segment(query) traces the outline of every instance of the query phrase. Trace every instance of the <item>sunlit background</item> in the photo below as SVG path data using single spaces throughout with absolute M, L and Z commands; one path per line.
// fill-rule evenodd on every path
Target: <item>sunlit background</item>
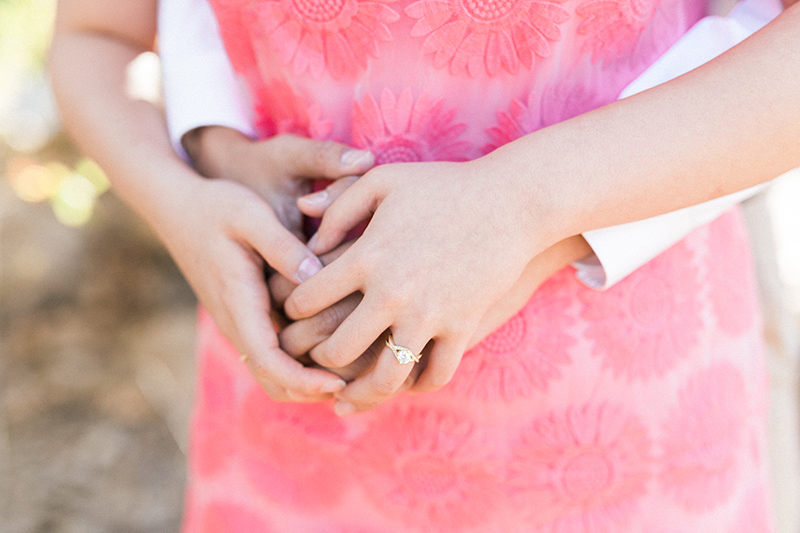
M 193 296 L 154 235 L 111 194 L 103 170 L 76 151 L 62 133 L 44 67 L 55 7 L 55 0 L 0 0 L 0 514 L 0 532 L 176 531 L 180 520 L 188 417 L 192 391 Z M 798 331 L 800 311 L 800 176 L 792 173 L 780 179 L 770 192 L 748 206 L 763 286 L 773 378 L 778 387 L 772 398 L 781 411 L 773 417 L 773 433 L 780 436 L 778 484 L 796 483 L 796 430 Z M 143 57 L 133 90 L 146 96 L 152 90 L 153 54 Z M 788 522 L 797 519 L 797 491 L 780 494 L 779 509 Z

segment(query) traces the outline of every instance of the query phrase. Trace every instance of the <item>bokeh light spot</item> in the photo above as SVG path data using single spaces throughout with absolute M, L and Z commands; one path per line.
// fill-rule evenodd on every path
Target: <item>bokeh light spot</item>
M 87 223 L 91 216 L 96 202 L 97 194 L 95 187 L 86 177 L 76 173 L 72 173 L 61 183 L 55 195 L 51 196 L 51 205 L 57 219 L 64 224 L 70 226 L 81 226 Z
M 63 170 L 42 166 L 27 158 L 16 158 L 8 165 L 8 179 L 17 196 L 25 202 L 41 202 L 50 197 L 57 189 L 61 178 L 69 171 L 62 165 Z
M 94 187 L 98 196 L 109 190 L 110 184 L 103 170 L 93 160 L 86 158 L 82 158 L 76 166 L 76 172 L 90 181 Z

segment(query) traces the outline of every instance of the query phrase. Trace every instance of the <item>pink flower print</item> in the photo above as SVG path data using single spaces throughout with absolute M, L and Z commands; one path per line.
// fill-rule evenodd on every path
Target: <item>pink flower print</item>
M 266 83 L 256 91 L 254 106 L 256 116 L 255 124 L 260 136 L 264 138 L 279 134 L 287 133 L 314 139 L 325 139 L 329 134 L 332 127 L 332 122 L 322 117 L 322 107 L 310 98 L 298 95 L 283 79 L 275 79 Z
M 550 382 L 561 377 L 561 368 L 571 363 L 569 351 L 576 341 L 569 332 L 576 320 L 566 312 L 571 300 L 563 291 L 563 286 L 572 272 L 563 271 L 546 282 L 519 313 L 465 354 L 457 374 L 451 383 L 454 390 L 482 400 L 502 400 L 509 401 L 530 396 L 537 392 L 546 392 Z
M 541 98 L 541 127 L 546 127 L 572 118 L 614 101 L 615 97 L 598 90 L 585 81 L 570 79 L 556 85 L 545 88 Z
M 706 510 L 722 504 L 733 494 L 740 467 L 739 453 L 746 450 L 746 420 L 749 408 L 741 402 L 746 396 L 745 384 L 742 374 L 730 363 L 720 362 L 695 374 L 679 392 L 677 405 L 672 409 L 663 429 L 663 469 L 659 477 L 663 490 L 688 510 L 697 511 Z
M 560 4 L 562 0 L 419 0 L 406 7 L 405 14 L 417 20 L 411 31 L 411 36 L 424 37 L 423 53 L 434 54 L 434 67 L 441 68 L 449 65 L 450 74 L 457 75 L 468 72 L 473 78 L 485 71 L 489 76 L 497 75 L 502 69 L 514 75 L 522 65 L 531 71 L 537 59 L 551 56 L 551 43 L 560 40 L 562 36 L 559 25 L 569 19 L 569 14 Z
M 198 388 L 197 413 L 193 422 L 194 427 L 191 454 L 191 462 L 198 475 L 205 476 L 216 473 L 231 456 L 234 449 L 232 437 L 235 433 L 236 415 L 236 402 L 234 380 L 229 364 L 220 359 L 220 352 L 227 354 L 230 350 L 227 341 L 221 337 L 219 333 L 213 334 L 209 340 L 201 343 L 203 350 L 200 354 Z M 200 328 L 203 329 L 202 318 Z
M 422 161 L 462 161 L 467 159 L 466 152 L 469 147 L 469 142 L 458 139 L 466 128 L 466 124 L 453 122 L 456 112 L 455 108 L 445 109 L 443 100 L 432 101 L 425 93 L 414 101 L 410 88 L 404 90 L 397 99 L 389 89 L 384 89 L 381 95 L 379 104 L 369 93 L 354 106 L 353 127 L 353 143 L 357 147 L 371 150 L 375 155 L 377 164 Z
M 532 91 L 524 103 L 516 99 L 512 100 L 507 111 L 498 111 L 497 116 L 497 124 L 485 130 L 492 141 L 483 147 L 483 152 L 488 153 L 502 146 L 542 127 L 540 112 L 539 99 Z
M 714 258 L 714 267 L 709 273 L 710 283 L 710 298 L 720 329 L 729 335 L 738 336 L 746 332 L 755 320 L 757 306 L 757 302 L 750 247 L 747 235 L 740 217 L 737 213 L 727 213 L 709 225 L 709 254 Z
M 640 36 L 654 16 L 660 0 L 589 0 L 578 6 L 575 13 L 584 19 L 578 27 L 577 34 L 587 37 L 587 44 L 592 53 L 592 60 L 596 62 L 601 59 L 614 59 L 628 55 L 637 47 Z
M 185 533 L 230 533 L 234 532 L 251 533 L 268 533 L 275 530 L 266 524 L 264 520 L 253 512 L 253 510 L 236 504 L 224 502 L 213 502 L 206 507 L 198 524 L 193 524 L 191 528 L 187 526 Z
M 354 460 L 366 469 L 359 477 L 365 485 L 366 492 L 388 519 L 409 529 L 428 531 L 459 531 L 480 526 L 491 516 L 501 500 L 498 484 L 497 466 L 478 443 L 471 422 L 458 419 L 455 415 L 426 409 L 394 407 L 383 416 L 375 417 L 358 444 L 359 453 Z
M 225 45 L 226 51 L 235 71 L 243 75 L 247 76 L 255 71 L 257 62 L 252 40 L 249 31 L 251 17 L 246 7 L 248 0 L 210 0 L 218 23 L 220 34 Z
M 391 41 L 392 37 L 387 25 L 398 20 L 400 16 L 387 5 L 396 0 L 268 0 L 260 3 L 255 7 L 261 26 L 283 65 L 291 65 L 296 76 L 308 71 L 314 78 L 319 78 L 326 70 L 335 79 L 352 78 L 367 68 L 368 57 L 378 58 L 378 43 Z
M 334 505 L 346 490 L 349 480 L 344 462 L 347 457 L 344 443 L 345 427 L 343 422 L 335 416 L 328 403 L 304 404 L 280 404 L 272 401 L 261 388 L 253 388 L 246 397 L 242 411 L 240 426 L 242 449 L 241 455 L 246 475 L 252 485 L 267 497 L 283 505 L 306 509 L 321 509 Z
M 584 306 L 581 315 L 589 322 L 585 335 L 594 342 L 593 355 L 603 358 L 602 368 L 611 370 L 616 377 L 624 376 L 629 381 L 661 376 L 689 354 L 698 341 L 698 332 L 702 325 L 700 296 L 701 288 L 696 268 L 692 263 L 691 253 L 684 243 L 680 242 L 607 291 L 601 292 L 584 289 L 579 292 L 579 297 Z
M 510 465 L 510 478 L 514 496 L 529 516 L 532 531 L 579 531 L 587 533 L 614 532 L 623 530 L 637 510 L 641 498 L 646 494 L 651 458 L 651 443 L 645 427 L 636 416 L 612 405 L 602 404 L 589 404 L 582 406 L 572 405 L 563 412 L 554 412 L 534 420 L 523 431 L 514 449 L 514 458 Z

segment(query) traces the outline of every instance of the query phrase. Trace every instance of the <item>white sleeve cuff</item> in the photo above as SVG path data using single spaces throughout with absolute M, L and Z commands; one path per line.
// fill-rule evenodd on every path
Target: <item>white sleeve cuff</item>
M 589 287 L 596 289 L 606 289 L 625 277 L 683 238 L 694 229 L 713 220 L 733 205 L 759 192 L 763 186 L 758 186 L 740 192 L 653 218 L 583 233 L 584 237 L 592 248 L 594 254 L 575 263 L 578 278 Z M 728 17 L 706 17 L 693 26 L 682 38 L 621 93 L 620 98 L 627 97 L 675 78 L 709 61 L 740 42 L 762 27 L 780 13 L 781 7 L 777 0 L 742 0 Z
M 693 230 L 712 221 L 733 206 L 763 190 L 769 184 L 762 184 L 708 202 L 640 221 L 586 232 L 583 235 L 595 253 L 573 264 L 577 269 L 577 276 L 585 284 L 594 289 L 603 290 L 610 287 L 633 272 L 682 239 Z
M 170 138 L 176 151 L 185 159 L 187 158 L 180 141 L 184 134 L 198 127 L 212 125 L 220 125 L 235 129 L 251 137 L 255 136 L 250 103 L 240 78 L 235 74 L 224 48 L 215 16 L 207 0 L 161 0 L 159 4 L 159 51 L 162 61 L 165 107 Z

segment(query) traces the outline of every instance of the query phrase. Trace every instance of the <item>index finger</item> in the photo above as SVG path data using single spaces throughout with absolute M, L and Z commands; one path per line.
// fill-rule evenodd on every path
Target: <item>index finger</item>
M 331 372 L 316 368 L 307 368 L 280 349 L 276 332 L 269 317 L 269 300 L 266 290 L 247 290 L 246 284 L 238 290 L 237 305 L 232 308 L 230 312 L 236 326 L 242 346 L 255 366 L 255 373 L 281 387 L 307 395 L 334 392 L 344 387 L 344 381 Z

